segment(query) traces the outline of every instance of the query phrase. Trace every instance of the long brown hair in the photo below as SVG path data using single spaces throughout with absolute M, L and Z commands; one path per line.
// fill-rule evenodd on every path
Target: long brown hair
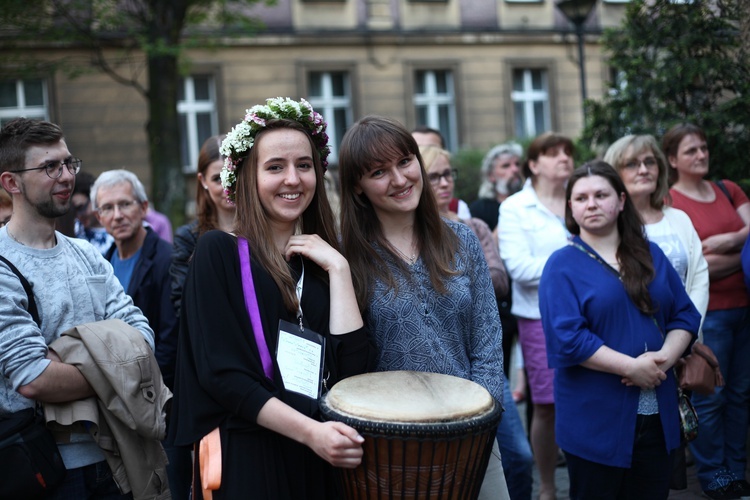
M 653 314 L 656 310 L 651 298 L 647 285 L 654 279 L 655 273 L 649 245 L 644 233 L 642 222 L 618 173 L 610 164 L 600 160 L 593 160 L 576 169 L 570 177 L 566 190 L 566 209 L 565 216 L 567 229 L 573 234 L 580 235 L 580 227 L 573 217 L 570 203 L 572 190 L 577 181 L 584 177 L 599 176 L 608 181 L 618 195 L 625 195 L 624 209 L 618 215 L 617 224 L 620 240 L 616 254 L 620 267 L 620 277 L 627 293 L 637 308 L 645 314 Z
M 365 310 L 370 300 L 371 284 L 374 277 L 378 277 L 392 288 L 396 289 L 396 282 L 384 260 L 375 250 L 373 243 L 392 255 L 394 261 L 404 274 L 408 274 L 408 269 L 383 234 L 381 224 L 370 201 L 364 194 L 358 195 L 355 190 L 363 176 L 373 169 L 397 158 L 414 155 L 418 160 L 424 184 L 416 210 L 414 230 L 420 254 L 428 270 L 432 284 L 439 293 L 447 292 L 443 279 L 454 274 L 454 259 L 459 247 L 458 237 L 440 217 L 437 204 L 432 189 L 426 183 L 426 172 L 416 141 L 402 124 L 389 118 L 377 116 L 366 116 L 356 123 L 346 132 L 339 149 L 339 175 L 341 191 L 341 230 L 344 254 L 349 262 L 360 310 Z
M 259 200 L 257 183 L 258 167 L 258 145 L 269 131 L 284 129 L 298 130 L 306 136 L 310 144 L 316 178 L 315 192 L 309 206 L 303 213 L 298 223 L 299 228 L 303 234 L 317 234 L 335 249 L 339 249 L 332 211 L 327 198 L 323 177 L 324 173 L 319 154 L 306 128 L 296 121 L 284 119 L 272 119 L 267 122 L 265 128 L 257 133 L 254 145 L 236 173 L 237 177 L 236 204 L 237 208 L 235 233 L 247 239 L 253 256 L 272 277 L 279 288 L 287 309 L 294 313 L 297 309 L 298 302 L 295 292 L 295 283 L 291 275 L 287 261 L 274 244 L 273 230 L 269 222 L 269 216 Z M 318 266 L 310 262 L 311 271 L 327 282 L 329 276 Z
M 200 235 L 210 230 L 218 228 L 218 219 L 217 212 L 218 208 L 206 190 L 200 182 L 196 182 L 196 212 L 198 223 L 198 230 Z M 216 135 L 208 138 L 203 144 L 199 153 L 197 170 L 205 179 L 208 166 L 215 161 L 222 159 L 219 148 L 226 135 Z

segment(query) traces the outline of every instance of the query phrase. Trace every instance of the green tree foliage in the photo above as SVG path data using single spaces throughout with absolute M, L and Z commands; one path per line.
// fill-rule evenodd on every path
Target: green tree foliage
M 587 123 L 580 142 L 601 151 L 614 141 L 627 134 L 653 134 L 658 139 L 675 123 L 689 121 L 701 126 L 708 136 L 711 159 L 712 176 L 739 180 L 749 177 L 747 153 L 750 148 L 750 69 L 740 34 L 741 26 L 747 26 L 746 10 L 740 5 L 747 0 L 694 0 L 690 2 L 676 2 L 672 0 L 633 0 L 627 7 L 622 26 L 604 31 L 603 43 L 611 66 L 618 75 L 609 92 L 601 101 L 587 101 Z
M 451 167 L 458 169 L 458 176 L 455 181 L 454 192 L 454 196 L 470 203 L 476 200 L 478 189 L 481 183 L 481 164 L 486 151 L 474 149 L 462 149 L 451 156 Z
M 152 198 L 157 208 L 179 223 L 184 216 L 185 189 L 180 158 L 179 117 L 177 113 L 177 94 L 181 69 L 186 66 L 185 49 L 191 47 L 217 47 L 218 35 L 253 34 L 259 24 L 246 14 L 246 7 L 258 0 L 4 0 L 0 9 L 0 67 L 6 76 L 22 77 L 62 71 L 70 78 L 89 71 L 102 71 L 119 83 L 133 88 L 148 101 L 149 118 L 145 126 L 148 135 L 152 185 Z M 52 60 L 42 49 L 51 48 L 86 49 L 90 58 L 73 58 L 64 55 Z

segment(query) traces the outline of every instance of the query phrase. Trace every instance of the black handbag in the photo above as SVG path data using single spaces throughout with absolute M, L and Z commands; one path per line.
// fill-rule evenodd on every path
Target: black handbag
M 53 435 L 47 427 L 41 411 L 36 408 L 29 408 L 0 416 L 0 470 L 4 476 L 0 484 L 0 500 L 33 500 L 48 497 L 64 480 L 66 470 Z M 0 260 L 4 262 L 19 279 L 28 297 L 28 310 L 35 322 L 40 326 L 40 321 L 31 286 L 28 281 L 12 263 L 0 255 Z
M 66 470 L 53 435 L 46 427 L 43 415 L 34 408 L 28 408 L 0 418 L 0 470 L 5 478 L 0 482 L 0 498 L 8 500 L 31 500 L 45 498 L 59 486 L 64 479 Z

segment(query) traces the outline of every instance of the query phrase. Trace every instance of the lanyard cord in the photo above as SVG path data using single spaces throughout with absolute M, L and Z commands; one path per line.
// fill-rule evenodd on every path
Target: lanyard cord
M 300 331 L 304 331 L 303 320 L 303 314 L 302 310 L 301 303 L 304 281 L 304 260 L 300 257 L 302 264 L 302 269 L 300 278 L 296 285 L 296 293 L 298 301 L 298 308 L 297 317 L 299 324 Z

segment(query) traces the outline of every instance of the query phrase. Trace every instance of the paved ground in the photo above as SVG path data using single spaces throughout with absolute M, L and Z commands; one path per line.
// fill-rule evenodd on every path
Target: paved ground
M 703 495 L 696 477 L 695 476 L 694 466 L 688 466 L 688 488 L 685 490 L 671 490 L 669 497 L 670 499 L 691 500 L 701 499 L 704 500 L 708 499 Z M 568 489 L 568 477 L 566 467 L 557 467 L 556 474 L 557 500 L 569 500 Z M 538 498 L 538 477 L 535 469 L 534 474 L 534 490 L 532 495 L 532 499 Z
M 707 499 L 703 494 L 695 474 L 695 467 L 691 465 L 687 468 L 688 476 L 688 488 L 684 490 L 671 490 L 669 498 L 674 499 L 686 500 Z M 557 500 L 565 500 L 569 499 L 569 489 L 567 469 L 563 466 L 557 468 L 556 473 Z M 538 499 L 538 475 L 536 470 L 534 470 L 534 486 L 532 499 Z M 522 421 L 525 421 L 525 403 L 523 402 L 518 405 L 519 412 L 522 416 Z M 515 383 L 515 377 L 511 373 L 511 388 Z M 748 440 L 750 443 L 750 435 Z
M 684 490 L 671 490 L 669 497 L 670 499 L 691 500 L 701 499 L 705 500 L 707 497 L 703 495 L 700 485 L 695 474 L 695 466 L 689 465 L 687 470 L 688 476 L 688 488 Z M 568 473 L 565 466 L 559 466 L 556 470 L 557 500 L 569 500 L 569 495 Z M 539 482 L 537 472 L 535 468 L 534 473 L 534 486 L 532 495 L 532 499 L 538 499 L 538 486 Z M 520 411 L 526 411 L 523 406 L 519 405 Z

